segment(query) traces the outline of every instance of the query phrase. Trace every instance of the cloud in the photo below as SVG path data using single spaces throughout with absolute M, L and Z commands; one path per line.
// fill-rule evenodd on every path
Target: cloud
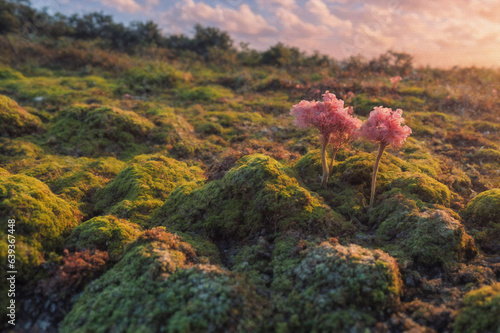
M 247 4 L 240 5 L 238 9 L 232 9 L 218 4 L 214 7 L 202 2 L 195 3 L 193 0 L 187 0 L 179 2 L 163 15 L 163 21 L 168 22 L 167 26 L 171 32 L 184 32 L 197 24 L 214 26 L 230 33 L 249 36 L 276 33 L 276 30 L 260 15 L 255 14 Z
M 105 6 L 115 8 L 120 12 L 124 12 L 133 13 L 137 12 L 141 10 L 141 6 L 138 4 L 133 0 L 101 0 L 100 2 Z
M 259 8 L 266 8 L 270 6 L 278 6 L 286 8 L 293 8 L 297 6 L 295 0 L 256 0 L 256 2 Z
M 496 0 L 462 0 L 431 2 L 416 0 L 302 0 L 269 0 L 239 1 L 239 7 L 230 7 L 226 1 L 192 0 L 175 0 L 174 4 L 163 14 L 158 22 L 166 22 L 166 33 L 189 33 L 197 22 L 205 26 L 214 26 L 228 32 L 237 41 L 249 42 L 252 47 L 262 50 L 279 42 L 310 52 L 317 50 L 340 59 L 359 54 L 369 58 L 375 57 L 389 49 L 415 54 L 416 63 L 425 64 L 450 64 L 450 58 L 460 63 L 460 54 L 464 55 L 464 63 L 479 60 L 486 64 L 500 65 L 498 40 L 500 35 L 500 3 Z M 133 2 L 134 0 L 115 0 L 107 2 Z M 155 0 L 136 0 L 137 1 L 157 1 Z M 135 8 L 131 4 L 130 11 Z

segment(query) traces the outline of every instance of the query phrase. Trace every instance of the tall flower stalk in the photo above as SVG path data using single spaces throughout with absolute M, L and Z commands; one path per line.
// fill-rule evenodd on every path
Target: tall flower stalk
M 352 107 L 348 108 L 344 108 L 344 101 L 336 98 L 336 96 L 326 91 L 323 95 L 323 102 L 313 101 L 302 101 L 292 107 L 291 114 L 295 117 L 294 124 L 301 128 L 312 126 L 318 129 L 320 133 L 322 170 L 321 186 L 325 188 L 332 169 L 336 153 L 341 146 L 352 140 L 361 126 L 361 121 L 352 116 Z M 332 161 L 329 168 L 327 163 L 326 152 L 329 143 L 332 143 L 333 147 Z
M 375 107 L 368 119 L 361 127 L 361 135 L 370 141 L 377 142 L 379 145 L 378 153 L 373 170 L 370 200 L 370 208 L 373 208 L 375 199 L 376 181 L 380 161 L 387 146 L 391 146 L 396 149 L 401 148 L 407 138 L 412 132 L 410 128 L 406 124 L 405 126 L 401 108 L 394 111 L 390 108 L 381 107 Z

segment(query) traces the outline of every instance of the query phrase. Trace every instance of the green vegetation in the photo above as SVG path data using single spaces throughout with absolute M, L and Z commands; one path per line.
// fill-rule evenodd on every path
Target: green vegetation
M 147 149 L 144 144 L 147 140 L 150 131 L 154 128 L 154 124 L 132 111 L 126 111 L 116 108 L 93 105 L 75 105 L 63 111 L 54 121 L 54 124 L 47 133 L 49 144 L 56 150 L 66 154 L 89 156 L 111 155 L 116 156 L 132 156 Z
M 479 194 L 470 201 L 463 212 L 467 227 L 471 228 L 471 233 L 482 249 L 489 252 L 496 253 L 500 248 L 500 189 L 493 189 Z
M 276 279 L 272 286 L 278 291 L 275 295 L 274 303 L 279 313 L 276 317 L 276 325 L 283 331 L 348 331 L 355 328 L 360 329 L 373 325 L 376 321 L 397 308 L 402 290 L 402 283 L 396 261 L 391 257 L 382 251 L 365 249 L 356 245 L 344 246 L 329 242 L 324 242 L 303 251 L 300 255 L 303 259 L 291 261 L 278 252 L 273 261 L 276 265 L 275 272 L 279 272 L 280 280 Z
M 204 186 L 200 183 L 189 183 L 177 188 L 153 217 L 151 223 L 182 231 L 196 231 L 212 237 L 244 238 L 249 235 L 264 231 L 269 232 L 296 230 L 310 233 L 327 235 L 338 233 L 342 221 L 342 217 L 323 204 L 319 197 L 300 186 L 296 179 L 290 176 L 290 172 L 280 163 L 265 155 L 251 155 L 241 159 L 235 167 L 228 171 L 222 179 L 213 181 Z
M 128 162 L 128 166 L 119 173 L 114 180 L 100 190 L 96 192 L 93 198 L 95 212 L 100 213 L 112 214 L 122 218 L 128 218 L 133 222 L 145 225 L 147 216 L 156 208 L 162 205 L 172 191 L 179 185 L 196 180 L 201 180 L 203 175 L 201 169 L 196 166 L 189 166 L 185 163 L 159 155 L 138 155 Z
M 262 319 L 263 300 L 256 292 L 255 288 L 236 275 L 216 266 L 198 264 L 192 248 L 177 237 L 159 228 L 148 230 L 129 246 L 123 258 L 103 276 L 93 282 L 86 288 L 62 323 L 61 332 L 82 332 L 87 331 L 104 332 L 114 328 L 124 332 L 156 332 L 162 330 L 187 332 L 194 331 L 216 331 L 220 329 L 230 331 L 248 331 L 257 329 Z
M 38 117 L 30 113 L 21 107 L 14 101 L 6 96 L 0 95 L 0 136 L 16 137 L 41 131 L 43 128 L 41 121 Z
M 457 333 L 492 332 L 500 331 L 500 323 L 498 319 L 500 316 L 500 283 L 496 283 L 490 286 L 486 286 L 477 290 L 472 291 L 467 294 L 464 299 L 464 307 L 459 313 L 454 324 L 454 328 Z
M 125 246 L 136 238 L 140 232 L 140 227 L 123 219 L 119 219 L 111 215 L 95 217 L 81 224 L 75 228 L 65 242 L 68 249 L 73 250 L 80 251 L 92 249 L 107 251 L 112 259 L 116 260 L 122 256 Z

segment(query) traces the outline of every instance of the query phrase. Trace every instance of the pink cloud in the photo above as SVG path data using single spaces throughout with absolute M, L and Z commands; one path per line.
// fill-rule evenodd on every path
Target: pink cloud
M 102 4 L 108 7 L 116 8 L 119 12 L 125 12 L 132 13 L 137 12 L 141 10 L 141 6 L 138 4 L 133 0 L 101 0 Z

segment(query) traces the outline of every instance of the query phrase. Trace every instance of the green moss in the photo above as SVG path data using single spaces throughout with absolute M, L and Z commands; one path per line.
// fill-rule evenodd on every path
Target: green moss
M 118 259 L 122 254 L 126 245 L 137 237 L 140 231 L 140 227 L 138 225 L 131 223 L 126 220 L 117 218 L 111 215 L 95 217 L 81 224 L 74 229 L 66 241 L 66 247 L 71 251 L 81 251 L 85 250 L 96 249 L 108 252 L 112 260 Z
M 478 254 L 472 237 L 467 234 L 461 223 L 450 215 L 447 211 L 441 210 L 425 211 L 415 222 L 415 226 L 409 230 L 408 238 L 404 242 L 404 247 L 410 256 L 418 263 L 423 265 L 430 266 L 437 264 L 449 265 L 451 263 L 469 259 Z
M 43 156 L 44 151 L 38 145 L 23 138 L 16 138 L 12 139 L 8 138 L 0 138 L 0 165 L 2 165 L 10 170 L 16 171 L 21 168 L 32 165 L 33 161 Z
M 455 122 L 455 118 L 452 116 L 444 113 L 438 112 L 415 112 L 413 113 L 409 113 L 405 120 L 406 124 L 412 129 L 412 135 L 419 136 L 438 136 L 443 137 L 446 135 L 446 131 L 452 127 Z
M 216 102 L 222 98 L 229 98 L 233 97 L 233 93 L 229 90 L 220 86 L 201 86 L 179 91 L 179 96 L 181 100 L 195 102 Z
M 33 282 L 43 271 L 39 266 L 44 260 L 44 256 L 48 256 L 51 251 L 62 251 L 63 239 L 79 221 L 79 212 L 62 199 L 52 193 L 46 185 L 34 178 L 23 175 L 13 175 L 2 173 L 0 177 L 0 237 L 5 240 L 2 244 L 7 244 L 8 220 L 15 219 L 14 235 L 15 239 L 15 269 L 21 273 L 18 278 L 19 283 Z M 0 261 L 7 263 L 7 246 L 0 248 Z M 2 278 L 1 289 L 5 280 L 5 270 L 1 271 L 0 277 Z
M 248 155 L 240 160 L 237 165 L 226 173 L 222 179 L 213 181 L 205 185 L 193 183 L 184 185 L 177 188 L 151 220 L 156 225 L 160 224 L 182 231 L 188 230 L 201 232 L 211 237 L 235 237 L 242 238 L 263 231 L 282 231 L 291 229 L 324 234 L 335 233 L 342 218 L 323 204 L 318 196 L 301 187 L 295 178 L 291 177 L 284 166 L 270 157 L 262 155 Z
M 496 283 L 490 286 L 486 286 L 468 293 L 464 299 L 464 306 L 459 312 L 453 325 L 455 332 L 460 333 L 499 332 L 500 330 L 500 283 Z
M 49 143 L 56 149 L 67 154 L 90 156 L 100 156 L 104 155 L 127 156 L 146 150 L 144 144 L 154 126 L 150 121 L 131 111 L 124 111 L 120 109 L 96 105 L 75 105 L 64 110 L 55 119 L 55 124 L 47 132 Z
M 451 198 L 451 192 L 445 185 L 430 177 L 424 174 L 406 172 L 393 181 L 387 186 L 390 188 L 397 188 L 401 189 L 403 193 L 410 195 L 414 195 L 423 202 L 441 204 L 449 207 Z
M 402 87 L 398 89 L 398 92 L 401 94 L 414 95 L 416 96 L 425 95 L 426 90 L 423 88 L 415 86 L 411 86 L 409 87 Z
M 176 88 L 180 83 L 184 81 L 184 74 L 166 63 L 161 62 L 157 62 L 141 67 L 135 67 L 125 72 L 123 76 L 122 84 L 117 91 L 118 93 L 145 94 L 155 92 L 160 92 L 166 89 Z
M 485 148 L 481 148 L 475 152 L 474 157 L 479 160 L 485 162 L 493 162 L 500 163 L 500 151 L 498 150 Z
M 306 154 L 299 159 L 295 165 L 295 168 L 298 172 L 301 178 L 308 183 L 311 183 L 316 181 L 320 182 L 319 178 L 322 174 L 321 159 L 321 155 L 319 150 L 311 150 Z
M 13 100 L 6 96 L 0 95 L 0 136 L 15 137 L 39 132 L 43 130 L 43 126 L 41 120 L 36 116 L 31 114 L 21 107 Z
M 353 99 L 352 104 L 355 110 L 356 110 L 356 114 L 363 116 L 368 116 L 371 111 L 372 111 L 374 107 L 377 107 L 381 105 L 395 105 L 396 101 L 389 97 L 373 97 L 363 93 L 359 94 L 356 94 Z
M 480 193 L 469 202 L 463 212 L 464 219 L 468 228 L 478 244 L 484 250 L 491 253 L 498 253 L 500 249 L 500 189 L 494 189 Z
M 203 172 L 198 166 L 189 166 L 185 163 L 159 155 L 139 155 L 128 162 L 128 166 L 119 173 L 116 178 L 102 189 L 96 192 L 93 198 L 96 213 L 103 213 L 116 215 L 117 217 L 130 219 L 133 222 L 144 225 L 146 218 L 153 210 L 162 205 L 171 192 L 179 185 L 190 181 L 203 179 Z
M 290 331 L 308 332 L 313 331 L 348 331 L 356 329 L 365 329 L 373 324 L 398 307 L 402 284 L 396 261 L 385 253 L 379 250 L 369 250 L 355 245 L 343 246 L 336 243 L 325 242 L 298 253 L 301 258 L 295 266 L 283 261 L 289 268 L 280 270 L 282 274 L 288 277 L 288 288 L 279 287 L 279 293 L 274 294 L 275 311 L 278 312 L 275 325 L 286 327 Z
M 0 79 L 4 80 L 15 79 L 21 80 L 24 79 L 24 76 L 19 72 L 10 68 L 6 67 L 0 67 Z
M 469 202 L 464 212 L 465 218 L 475 225 L 482 226 L 494 225 L 500 223 L 500 189 L 493 189 L 480 193 Z
M 3 230 L 7 230 L 7 219 L 16 219 L 16 236 L 24 237 L 36 246 L 40 244 L 44 250 L 51 251 L 62 249 L 62 241 L 72 228 L 76 226 L 79 221 L 79 212 L 68 203 L 52 193 L 47 185 L 34 178 L 23 175 L 12 175 L 8 176 L 1 176 L 0 189 L 0 213 L 1 219 L 0 224 Z
M 369 189 L 371 182 L 376 155 L 363 152 L 359 152 L 358 154 L 334 165 L 333 172 L 333 177 L 352 185 L 363 185 Z M 385 152 L 380 162 L 377 177 L 377 186 L 385 185 L 397 177 L 399 173 L 407 167 L 406 163 L 402 160 L 386 152 Z
M 130 245 L 124 256 L 116 265 L 100 278 L 91 283 L 85 290 L 61 325 L 61 332 L 104 332 L 112 330 L 123 332 L 156 332 L 160 331 L 185 332 L 256 331 L 260 326 L 263 301 L 256 293 L 255 288 L 236 275 L 215 266 L 196 264 L 196 257 L 192 257 L 192 249 L 173 235 L 157 229 L 145 232 L 146 237 L 142 237 Z
M 421 202 L 408 198 L 400 193 L 396 193 L 381 202 L 370 214 L 370 222 L 378 225 L 377 234 L 387 245 L 386 249 L 403 261 L 412 262 L 429 267 L 437 265 L 450 268 L 454 263 L 470 259 L 478 253 L 473 240 L 467 233 L 455 214 L 448 210 L 426 209 L 422 213 L 419 207 L 425 208 Z M 396 191 L 385 193 L 389 195 Z
M 70 156 L 60 157 L 62 156 L 45 155 L 45 157 L 31 162 L 18 170 L 19 172 L 38 179 L 49 185 L 52 191 L 79 208 L 82 213 L 87 216 L 92 214 L 93 206 L 91 199 L 95 191 L 103 187 L 117 175 L 126 164 L 113 157 L 107 157 L 96 159 L 84 158 L 74 158 Z
M 207 149 L 207 143 L 196 138 L 193 127 L 183 116 L 176 114 L 173 108 L 157 107 L 153 107 L 146 111 L 146 116 L 156 125 L 151 132 L 150 136 L 155 144 L 154 151 L 162 151 L 166 150 L 175 157 L 184 158 L 191 157 L 197 154 L 202 155 Z

